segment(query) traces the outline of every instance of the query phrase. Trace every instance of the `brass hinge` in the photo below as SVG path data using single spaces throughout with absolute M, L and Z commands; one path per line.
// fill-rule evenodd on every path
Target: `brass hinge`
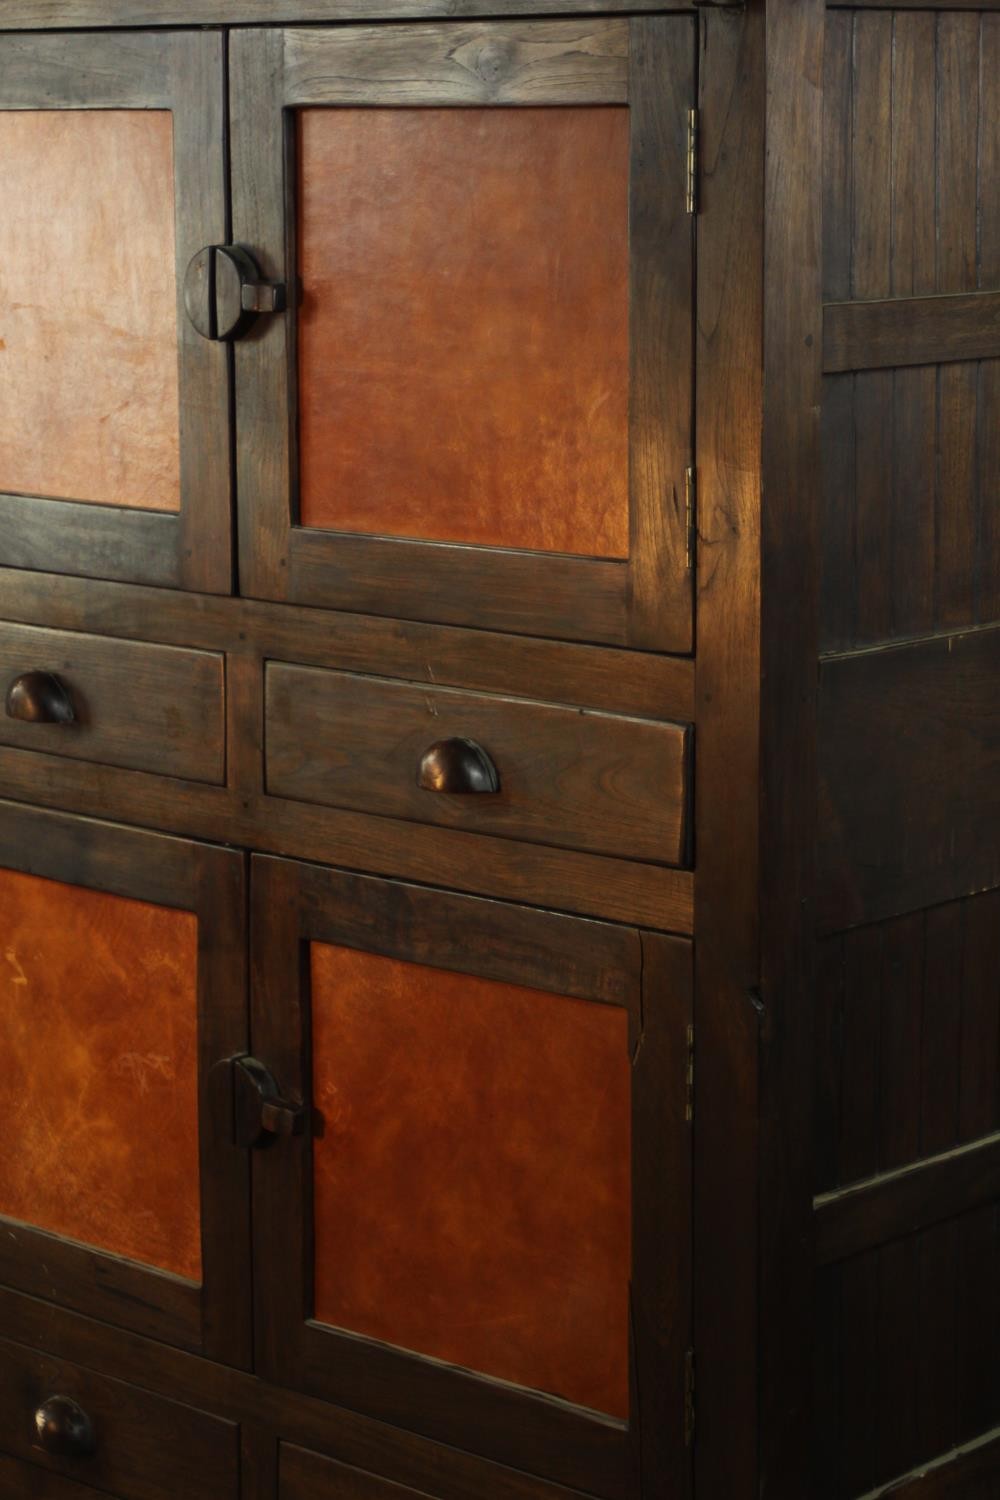
M 684 1437 L 685 1447 L 689 1448 L 693 1445 L 695 1434 L 695 1355 L 693 1349 L 688 1349 L 685 1354 L 684 1385 Z
M 693 1122 L 694 1114 L 695 1054 L 695 1037 L 693 1024 L 689 1024 L 686 1033 L 686 1045 L 687 1051 L 685 1077 L 685 1122 Z
M 697 520 L 697 473 L 694 467 L 688 466 L 685 471 L 685 554 L 686 568 L 690 571 L 695 567 L 695 551 Z
M 691 107 L 688 112 L 687 139 L 687 167 L 686 208 L 688 214 L 695 215 L 698 211 L 699 147 L 699 110 Z

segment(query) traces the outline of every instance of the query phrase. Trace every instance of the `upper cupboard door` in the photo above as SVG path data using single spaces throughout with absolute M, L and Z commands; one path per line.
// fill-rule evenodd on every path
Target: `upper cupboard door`
M 686 201 L 688 115 L 694 99 L 695 23 L 685 16 L 630 19 L 466 23 L 239 32 L 232 53 L 234 234 L 259 260 L 264 275 L 294 288 L 285 317 L 265 320 L 236 353 L 242 586 L 253 596 L 546 636 L 682 652 L 691 647 L 691 584 L 686 496 L 692 421 L 692 224 Z
M 199 248 L 225 238 L 224 54 L 218 33 L 110 34 L 0 36 L 0 537 L 0 565 L 227 593 L 231 586 L 230 533 L 229 378 L 225 347 L 201 338 L 184 314 L 184 273 Z
M 254 1155 L 257 1373 L 338 1404 L 572 1488 L 616 1500 L 680 1500 L 687 1492 L 683 1374 L 690 1333 L 690 1127 L 686 1119 L 691 948 L 681 939 L 261 856 L 252 863 L 253 1050 L 274 1076 L 258 1107 L 265 1147 Z

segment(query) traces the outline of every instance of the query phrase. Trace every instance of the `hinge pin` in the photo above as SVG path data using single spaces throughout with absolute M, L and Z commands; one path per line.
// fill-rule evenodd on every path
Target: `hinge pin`
M 684 1395 L 684 1437 L 685 1447 L 689 1448 L 693 1445 L 695 1433 L 695 1357 L 693 1349 L 688 1349 L 685 1354 Z
M 686 1091 L 685 1118 L 686 1122 L 691 1122 L 694 1116 L 695 1049 L 694 1027 L 692 1023 L 687 1028 L 686 1038 L 687 1048 L 687 1056 L 685 1080 Z
M 689 215 L 695 215 L 698 211 L 699 145 L 699 111 L 696 107 L 688 110 L 687 145 L 687 167 L 686 210 Z

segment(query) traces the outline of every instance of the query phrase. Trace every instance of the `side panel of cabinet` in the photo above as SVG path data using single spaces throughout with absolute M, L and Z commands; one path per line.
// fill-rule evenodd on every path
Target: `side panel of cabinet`
M 288 312 L 236 349 L 243 586 L 257 597 L 656 650 L 689 651 L 693 639 L 685 473 L 692 459 L 692 220 L 686 210 L 686 133 L 694 92 L 695 27 L 687 16 L 624 20 L 501 22 L 235 33 L 233 43 L 232 107 L 234 234 L 257 254 L 268 276 L 294 284 Z
M 690 1130 L 684 1113 L 691 946 L 680 940 L 257 856 L 253 868 L 253 1045 L 290 1099 L 306 1105 L 307 1127 L 255 1158 L 258 1358 L 262 1375 L 554 1481 L 616 1497 L 687 1493 L 683 1368 L 689 1337 Z
M 230 851 L 7 803 L 0 810 L 0 1026 L 5 1060 L 0 1095 L 8 1142 L 0 1172 L 0 1280 L 13 1287 L 153 1338 L 237 1364 L 249 1364 L 249 1185 L 247 1160 L 226 1132 L 214 1063 L 246 1048 L 244 859 Z
M 7 565 L 215 592 L 230 591 L 230 395 L 227 351 L 199 337 L 185 313 L 182 288 L 187 264 L 203 245 L 226 238 L 224 42 L 217 33 L 0 36 L 0 188 L 5 206 L 0 231 L 4 297 L 0 312 L 0 558 Z

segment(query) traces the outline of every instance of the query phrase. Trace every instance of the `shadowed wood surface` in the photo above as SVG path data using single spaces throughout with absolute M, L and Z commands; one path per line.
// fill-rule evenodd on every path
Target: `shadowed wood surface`
M 5 206 L 0 227 L 0 491 L 176 512 L 180 505 L 179 412 L 175 276 L 172 118 L 167 111 L 31 111 L 0 111 L 0 188 Z
M 325 944 L 312 945 L 313 1089 L 324 1125 L 314 1146 L 315 1316 L 321 1321 L 557 1395 L 622 1418 L 628 1414 L 628 1352 L 630 1071 L 626 1011 Z
M 820 925 L 829 930 L 947 900 L 1000 885 L 1000 856 L 995 833 L 1000 810 L 1000 702 L 996 690 L 1000 661 L 1000 630 L 992 629 L 826 660 L 822 668 L 820 694 L 821 795 L 820 806 Z
M 299 242 L 304 301 L 299 320 L 300 520 L 308 527 L 620 558 L 628 553 L 628 115 L 624 109 L 343 109 L 299 111 Z
M 7 1216 L 196 1281 L 201 1277 L 198 1147 L 197 982 L 197 921 L 195 915 L 6 870 L 0 872 L 0 933 L 2 944 L 3 1111 L 18 1149 L 5 1152 L 0 1175 L 0 1212 Z
M 685 726 L 587 713 L 552 705 L 330 672 L 271 662 L 266 665 L 266 780 L 268 792 L 286 798 L 360 809 L 450 827 L 674 864 L 687 861 L 688 730 Z M 484 747 L 499 773 L 499 792 L 476 795 L 434 794 L 418 786 L 417 771 L 423 754 L 434 741 L 465 736 Z

